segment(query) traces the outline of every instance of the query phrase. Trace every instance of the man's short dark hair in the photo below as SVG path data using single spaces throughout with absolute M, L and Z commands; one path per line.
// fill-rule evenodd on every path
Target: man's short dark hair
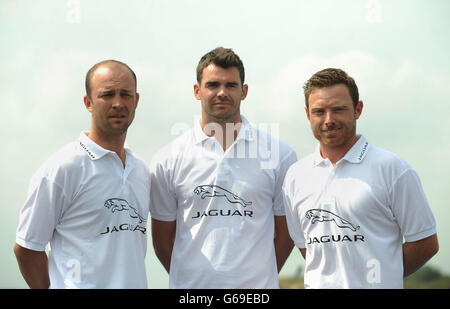
M 220 47 L 218 47 L 204 55 L 200 60 L 197 67 L 197 80 L 200 85 L 201 82 L 204 68 L 212 64 L 226 69 L 231 67 L 235 67 L 238 69 L 242 85 L 244 84 L 245 72 L 243 63 L 237 54 L 231 49 Z
M 355 108 L 359 100 L 359 95 L 358 88 L 353 78 L 349 76 L 346 72 L 340 69 L 334 68 L 327 68 L 316 73 L 304 84 L 303 89 L 304 89 L 305 101 L 306 106 L 309 107 L 308 100 L 310 95 L 314 90 L 327 87 L 333 86 L 339 84 L 344 84 L 348 88 L 350 96 L 352 99 Z
M 95 64 L 95 65 L 90 68 L 86 75 L 85 82 L 86 93 L 89 98 L 90 98 L 91 92 L 91 87 L 90 83 L 92 78 L 92 76 L 97 69 L 98 68 L 103 65 L 106 64 L 110 63 L 114 63 L 122 65 L 128 69 L 132 75 L 133 78 L 135 82 L 135 87 L 137 90 L 137 80 L 136 75 L 130 67 L 126 64 L 122 62 L 117 60 L 109 59 L 110 60 L 105 60 Z

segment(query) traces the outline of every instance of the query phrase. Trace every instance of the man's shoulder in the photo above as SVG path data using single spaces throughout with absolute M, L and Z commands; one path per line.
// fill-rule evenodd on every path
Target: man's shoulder
M 295 153 L 295 150 L 288 144 L 282 140 L 277 136 L 269 132 L 262 128 L 259 128 L 252 124 L 250 124 L 252 129 L 254 133 L 254 137 L 258 144 L 258 148 L 261 150 L 265 149 L 270 150 L 275 148 L 279 150 L 280 154 L 286 156 L 292 153 Z
M 50 169 L 55 168 L 65 168 L 63 167 L 69 168 L 75 165 L 79 167 L 79 162 L 87 156 L 81 151 L 78 141 L 74 141 L 65 145 L 60 148 L 49 157 L 44 163 L 42 167 Z
M 31 178 L 35 180 L 44 177 L 50 180 L 54 180 L 62 174 L 69 174 L 80 169 L 81 166 L 83 166 L 83 161 L 87 158 L 85 153 L 82 152 L 78 141 L 74 141 L 65 145 L 60 148 L 46 159 L 40 166 Z
M 315 153 L 311 153 L 306 156 L 299 159 L 298 161 L 291 165 L 290 169 L 288 170 L 298 171 L 305 172 L 303 171 L 308 170 L 314 167 L 314 161 Z
M 148 165 L 146 161 L 139 155 L 133 152 L 130 148 L 126 148 L 127 153 L 127 157 L 129 154 L 133 159 L 136 165 L 140 167 L 142 166 L 146 166 Z
M 188 150 L 193 144 L 193 129 L 189 129 L 164 146 L 153 155 L 150 166 L 154 166 L 156 164 L 162 164 L 173 161 L 182 156 L 184 152 Z
M 381 166 L 382 169 L 389 168 L 393 168 L 403 170 L 407 169 L 411 167 L 404 159 L 397 154 L 393 152 L 383 148 L 370 144 L 369 149 L 367 156 L 368 163 L 375 165 Z

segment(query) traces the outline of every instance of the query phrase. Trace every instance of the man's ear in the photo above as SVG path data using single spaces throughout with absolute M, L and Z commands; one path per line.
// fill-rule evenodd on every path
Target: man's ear
M 363 108 L 363 103 L 362 101 L 358 101 L 358 102 L 355 108 L 355 119 L 359 119 L 360 116 L 362 112 Z
M 92 112 L 92 104 L 90 99 L 88 95 L 85 95 L 84 98 L 84 102 L 86 109 L 90 112 Z
M 194 83 L 194 95 L 197 100 L 201 100 L 200 95 L 200 86 L 197 82 L 195 85 Z
M 308 106 L 305 106 L 305 110 L 306 114 L 308 120 L 310 120 L 310 118 Z
M 242 93 L 241 100 L 244 100 L 246 97 L 248 93 L 248 85 L 246 84 L 244 84 L 242 88 L 243 88 Z
M 140 96 L 139 93 L 136 93 L 136 97 L 135 110 L 137 108 Z

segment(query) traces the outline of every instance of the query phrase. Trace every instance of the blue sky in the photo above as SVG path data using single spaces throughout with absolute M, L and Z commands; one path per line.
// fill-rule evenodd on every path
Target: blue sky
M 49 1 L 1 0 L 0 5 L 0 68 L 0 100 L 3 112 L 1 136 L 3 168 L 0 177 L 0 188 L 3 200 L 0 224 L 3 236 L 0 240 L 1 260 L 0 287 L 25 287 L 12 252 L 19 211 L 25 199 L 29 178 L 44 160 L 63 145 L 77 138 L 80 131 L 89 129 L 90 116 L 83 106 L 84 77 L 90 66 L 101 60 L 114 58 L 125 62 L 136 71 L 141 99 L 135 120 L 128 134 L 128 143 L 136 153 L 149 162 L 156 151 L 176 137 L 176 128 L 181 125 L 192 127 L 195 117 L 200 116 L 200 105 L 193 95 L 196 63 L 204 53 L 218 46 L 232 47 L 244 61 L 249 92 L 242 106 L 242 113 L 254 124 L 278 124 L 280 138 L 292 146 L 300 158 L 312 152 L 316 144 L 303 110 L 304 103 L 301 86 L 311 74 L 326 67 L 340 67 L 355 77 L 365 109 L 356 127 L 371 143 L 397 153 L 415 168 L 419 175 L 436 218 L 441 249 L 429 263 L 450 274 L 450 231 L 449 188 L 450 124 L 450 39 L 449 2 L 445 0 L 423 1 L 414 0 L 272 1 L 209 1 L 203 0 L 173 1 L 113 1 L 85 0 Z M 149 240 L 147 265 L 150 287 L 167 287 L 168 277 L 156 259 Z M 281 274 L 292 274 L 304 262 L 296 250 L 288 261 Z

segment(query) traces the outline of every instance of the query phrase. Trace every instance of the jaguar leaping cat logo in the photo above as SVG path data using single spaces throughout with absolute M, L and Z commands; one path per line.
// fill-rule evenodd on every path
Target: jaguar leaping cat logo
M 354 231 L 358 230 L 361 226 L 355 226 L 347 220 L 346 220 L 331 212 L 326 210 L 318 209 L 311 209 L 306 212 L 306 213 L 305 217 L 310 220 L 312 224 L 316 223 L 317 222 L 334 221 L 336 225 L 340 228 L 348 228 Z
M 127 211 L 131 218 L 134 218 L 139 220 L 139 224 L 140 223 L 147 221 L 137 212 L 136 208 L 132 207 L 126 200 L 118 198 L 111 198 L 113 199 L 108 199 L 104 204 L 104 206 L 111 210 L 112 214 L 116 211 Z
M 207 197 L 224 197 L 231 203 L 238 203 L 242 205 L 244 207 L 248 206 L 252 204 L 252 202 L 248 201 L 246 201 L 237 195 L 231 192 L 216 185 L 200 185 L 202 186 L 198 186 L 194 189 L 194 193 L 198 195 L 203 199 Z

